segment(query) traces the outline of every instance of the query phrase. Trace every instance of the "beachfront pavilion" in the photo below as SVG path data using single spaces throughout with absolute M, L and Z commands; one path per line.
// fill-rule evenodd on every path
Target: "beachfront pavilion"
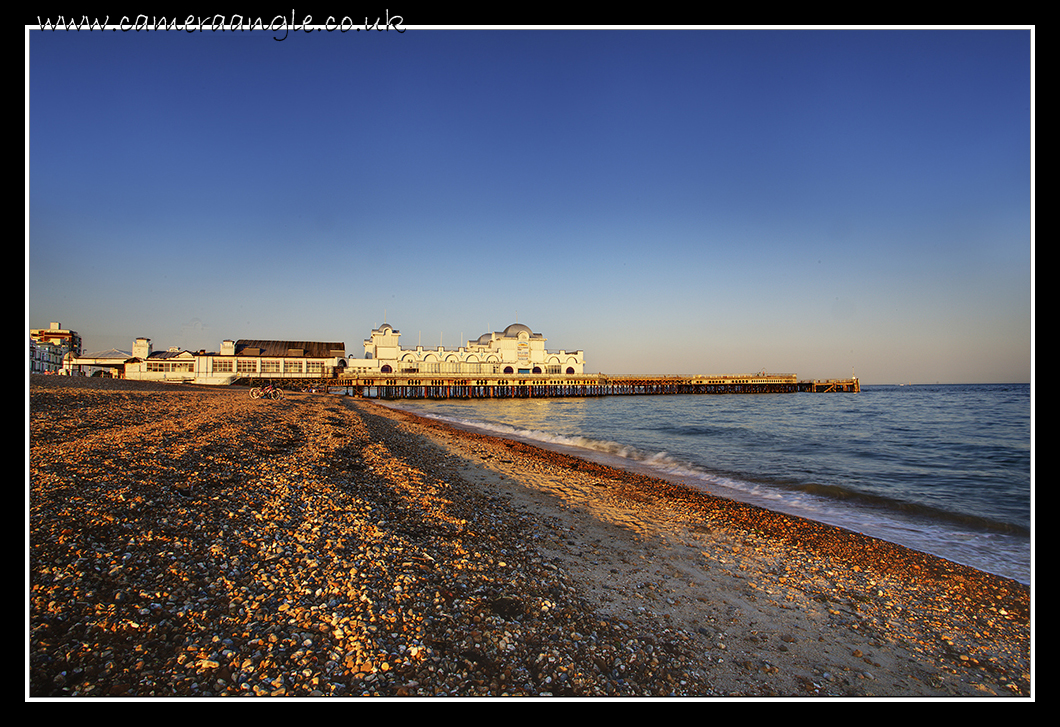
M 418 345 L 415 349 L 403 349 L 399 342 L 400 332 L 385 322 L 364 342 L 365 359 L 349 360 L 348 372 L 359 375 L 399 373 L 446 374 L 583 374 L 585 365 L 583 351 L 548 351 L 545 347 L 546 338 L 523 324 L 515 323 L 499 332 L 488 332 L 456 349 L 447 349 L 442 346 L 430 350 Z
M 115 378 L 120 378 L 124 377 L 125 364 L 131 357 L 131 353 L 115 349 L 109 349 L 104 351 L 88 353 L 80 356 L 72 352 L 66 354 L 63 359 L 62 375 L 83 376 L 90 375 L 101 370 L 105 375 Z
M 173 347 L 166 351 L 153 351 L 150 338 L 137 338 L 131 356 L 124 366 L 125 378 L 130 379 L 224 385 L 231 384 L 241 379 L 312 379 L 329 378 L 346 367 L 345 342 L 254 340 L 223 341 L 219 352 L 191 352 Z

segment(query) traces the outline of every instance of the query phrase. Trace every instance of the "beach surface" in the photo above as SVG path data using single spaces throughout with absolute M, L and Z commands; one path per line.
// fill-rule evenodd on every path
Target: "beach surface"
M 283 401 L 252 400 L 246 390 L 32 376 L 29 394 L 28 693 L 29 697 L 384 696 L 1032 698 L 1030 589 L 1024 585 L 868 537 L 519 443 L 488 437 L 356 398 L 292 393 Z

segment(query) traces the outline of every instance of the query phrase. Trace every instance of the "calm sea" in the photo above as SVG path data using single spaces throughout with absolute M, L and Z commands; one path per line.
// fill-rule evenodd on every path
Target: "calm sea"
M 670 479 L 719 495 L 847 528 L 1029 584 L 1031 569 L 1031 394 L 1029 385 L 913 385 L 905 386 L 864 386 L 861 393 L 732 395 L 687 395 L 515 400 L 404 400 L 387 404 L 502 437 L 519 439 L 586 458 Z

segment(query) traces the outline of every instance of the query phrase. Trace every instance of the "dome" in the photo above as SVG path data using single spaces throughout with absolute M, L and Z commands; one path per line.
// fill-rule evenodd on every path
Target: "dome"
M 525 332 L 529 336 L 533 336 L 532 330 L 524 324 L 515 323 L 508 326 L 504 331 L 504 335 L 507 337 L 517 337 L 520 332 Z

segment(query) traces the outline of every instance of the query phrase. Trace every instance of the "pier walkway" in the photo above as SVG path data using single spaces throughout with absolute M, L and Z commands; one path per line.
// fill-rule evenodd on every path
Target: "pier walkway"
M 703 394 L 735 394 L 855 392 L 861 391 L 858 379 L 800 380 L 793 374 L 770 374 L 766 373 L 711 376 L 654 376 L 587 374 L 577 375 L 534 374 L 461 376 L 407 372 L 394 374 L 363 376 L 340 376 L 325 383 L 326 390 L 368 398 L 391 399 L 508 398 L 580 397 L 623 395 Z

